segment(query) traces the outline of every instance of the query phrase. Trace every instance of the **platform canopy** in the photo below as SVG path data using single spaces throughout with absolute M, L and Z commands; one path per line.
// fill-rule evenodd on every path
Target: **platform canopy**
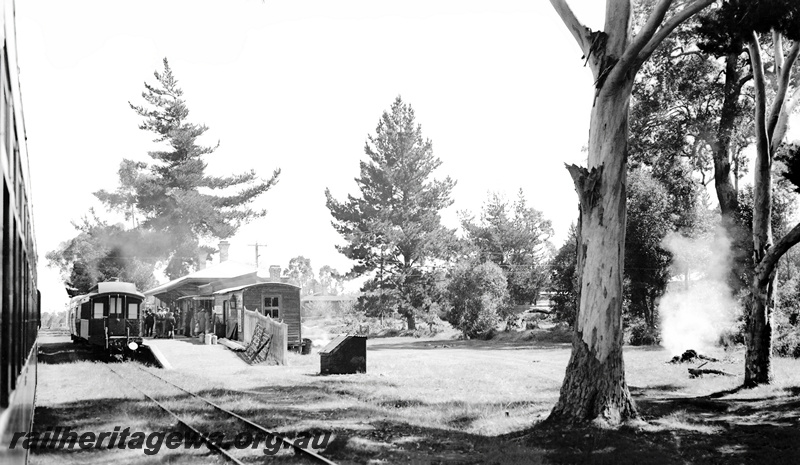
M 225 261 L 188 274 L 184 276 L 145 291 L 146 296 L 154 296 L 163 301 L 173 301 L 182 297 L 199 295 L 199 286 L 224 279 L 232 278 L 250 274 L 256 275 L 257 271 L 253 265 L 232 261 Z

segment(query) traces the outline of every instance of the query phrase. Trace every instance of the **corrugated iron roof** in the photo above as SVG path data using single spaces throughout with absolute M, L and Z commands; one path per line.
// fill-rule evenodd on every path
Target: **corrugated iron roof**
M 238 291 L 247 288 L 256 286 L 273 284 L 282 285 L 288 286 L 296 288 L 301 288 L 298 285 L 291 283 L 275 281 L 268 281 L 264 282 L 260 282 L 247 284 L 224 289 L 213 292 L 213 295 L 219 295 Z
M 347 333 L 339 336 L 334 339 L 322 349 L 317 353 L 321 354 L 326 353 L 324 354 L 330 353 L 343 341 L 349 337 Z
M 208 267 L 204 269 L 193 272 L 164 284 L 145 291 L 145 295 L 151 296 L 161 294 L 177 288 L 187 283 L 196 282 L 206 283 L 217 280 L 228 278 L 232 278 L 256 271 L 255 266 L 232 261 L 226 261 Z

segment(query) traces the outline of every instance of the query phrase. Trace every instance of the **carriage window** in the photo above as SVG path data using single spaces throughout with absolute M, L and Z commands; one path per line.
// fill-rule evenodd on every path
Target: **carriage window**
M 128 318 L 131 319 L 138 319 L 139 317 L 139 304 L 137 303 L 129 303 L 128 306 Z
M 96 302 L 95 301 L 94 306 L 93 318 L 103 318 L 104 304 L 103 302 Z
M 280 300 L 278 296 L 266 296 L 264 299 L 264 315 L 276 319 L 280 318 Z
M 91 305 L 89 302 L 85 302 L 81 304 L 80 311 L 80 318 L 83 319 L 89 319 L 91 316 Z

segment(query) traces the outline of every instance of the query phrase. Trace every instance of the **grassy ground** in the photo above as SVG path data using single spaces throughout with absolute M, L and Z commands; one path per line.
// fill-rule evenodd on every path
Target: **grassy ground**
M 323 455 L 342 463 L 695 463 L 796 463 L 800 445 L 800 361 L 785 359 L 774 360 L 776 382 L 772 386 L 737 392 L 742 380 L 742 353 L 709 353 L 723 361 L 706 365 L 733 375 L 689 379 L 687 368 L 697 364 L 666 364 L 671 355 L 659 348 L 625 347 L 626 376 L 644 421 L 615 430 L 585 429 L 549 429 L 539 424 L 556 400 L 570 351 L 569 343 L 521 332 L 490 341 L 458 341 L 446 339 L 385 338 L 369 340 L 367 374 L 319 376 L 319 356 L 291 354 L 289 367 L 232 365 L 211 367 L 199 360 L 194 367 L 169 371 L 146 368 L 276 430 L 288 433 L 330 431 L 334 435 Z M 80 431 L 110 431 L 117 424 L 150 432 L 174 428 L 173 422 L 114 376 L 100 363 L 76 355 L 41 356 L 36 428 L 41 431 L 52 425 L 72 425 Z M 129 450 L 78 452 L 35 450 L 31 463 L 157 463 L 205 463 L 218 460 L 202 451 L 163 450 L 152 456 Z M 182 396 L 163 392 L 173 404 L 201 423 L 206 415 Z M 138 369 L 121 362 L 114 369 L 134 376 Z M 60 345 L 43 344 L 42 353 L 59 352 Z M 159 387 L 140 374 L 138 380 L 154 391 Z

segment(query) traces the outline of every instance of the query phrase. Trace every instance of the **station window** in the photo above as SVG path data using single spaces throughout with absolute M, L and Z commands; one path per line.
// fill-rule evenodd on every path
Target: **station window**
M 264 315 L 276 319 L 280 318 L 280 298 L 277 296 L 264 296 Z

